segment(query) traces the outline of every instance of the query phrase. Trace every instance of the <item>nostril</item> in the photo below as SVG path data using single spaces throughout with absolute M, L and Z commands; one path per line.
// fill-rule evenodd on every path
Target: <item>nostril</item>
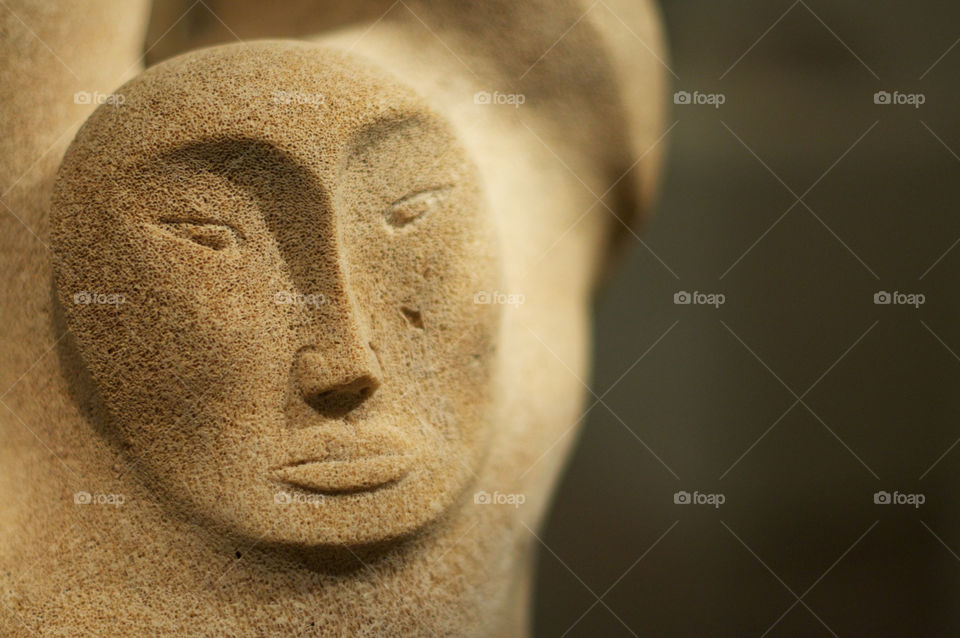
M 293 397 L 298 396 L 316 412 L 328 418 L 339 418 L 358 408 L 376 392 L 380 385 L 381 371 L 375 354 L 367 347 L 358 345 L 349 350 L 341 346 L 321 350 L 312 345 L 302 347 L 297 352 L 292 363 L 291 374 Z
M 401 311 L 408 324 L 415 328 L 422 330 L 424 329 L 424 324 L 421 311 L 405 306 L 401 307 Z
M 320 392 L 303 391 L 303 397 L 305 402 L 322 415 L 331 418 L 339 418 L 354 410 L 372 396 L 379 385 L 378 381 L 372 377 L 365 375 Z

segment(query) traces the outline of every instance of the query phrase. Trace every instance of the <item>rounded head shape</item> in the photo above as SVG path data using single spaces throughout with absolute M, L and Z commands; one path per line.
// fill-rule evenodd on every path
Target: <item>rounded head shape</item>
M 412 534 L 456 505 L 483 462 L 491 433 L 494 379 L 500 317 L 497 305 L 475 303 L 479 292 L 497 289 L 499 253 L 474 166 L 447 122 L 409 89 L 369 65 L 337 52 L 303 43 L 265 42 L 225 46 L 191 53 L 153 67 L 117 91 L 85 124 L 65 157 L 57 179 L 52 212 L 56 287 L 68 326 L 109 421 L 102 426 L 129 456 L 134 473 L 172 507 L 241 536 L 295 545 L 356 545 L 386 541 Z

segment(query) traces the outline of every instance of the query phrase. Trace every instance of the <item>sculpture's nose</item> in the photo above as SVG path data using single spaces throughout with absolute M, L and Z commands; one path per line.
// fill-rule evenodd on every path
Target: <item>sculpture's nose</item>
M 292 372 L 295 385 L 303 400 L 319 413 L 328 418 L 339 418 L 357 408 L 373 395 L 380 385 L 382 374 L 376 358 L 367 344 L 358 344 L 349 348 L 336 348 L 335 356 L 313 346 L 301 348 L 294 359 Z

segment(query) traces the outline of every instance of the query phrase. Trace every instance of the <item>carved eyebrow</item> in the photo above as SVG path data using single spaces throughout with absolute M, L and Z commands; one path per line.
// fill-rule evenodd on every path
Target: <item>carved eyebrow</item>
M 269 233 L 275 238 L 283 261 L 288 264 L 295 264 L 301 257 L 295 247 L 296 243 L 289 240 L 289 234 L 303 230 L 303 224 L 284 222 L 292 217 L 298 218 L 307 214 L 323 217 L 331 210 L 329 193 L 312 167 L 282 148 L 259 139 L 248 137 L 201 140 L 188 144 L 153 159 L 154 169 L 169 177 L 172 168 L 181 173 L 208 173 L 223 178 L 230 185 L 251 198 Z M 210 229 L 181 224 L 181 228 L 166 228 L 182 232 L 205 231 Z M 175 217 L 171 214 L 170 219 L 177 221 L 195 221 Z M 201 217 L 200 222 L 210 219 Z M 218 220 L 213 223 L 223 224 Z
M 156 169 L 170 163 L 220 175 L 252 194 L 262 204 L 276 201 L 278 192 L 298 192 L 325 202 L 328 196 L 311 169 L 284 150 L 268 142 L 253 138 L 226 138 L 199 141 L 185 145 L 164 154 L 150 163 Z M 255 171 L 270 173 L 270 180 L 249 182 L 241 178 Z
M 347 145 L 349 151 L 347 155 L 352 156 L 365 151 L 368 147 L 378 143 L 405 130 L 417 127 L 426 128 L 430 125 L 430 120 L 427 116 L 419 114 L 407 114 L 407 115 L 383 117 L 368 123 L 353 133 Z

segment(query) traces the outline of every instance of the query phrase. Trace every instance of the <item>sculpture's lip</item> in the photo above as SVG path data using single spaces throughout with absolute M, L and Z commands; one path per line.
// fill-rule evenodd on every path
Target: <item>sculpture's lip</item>
M 341 459 L 326 460 L 308 459 L 273 469 L 273 476 L 280 481 L 310 491 L 333 494 L 371 491 L 399 481 L 410 472 L 412 459 L 409 455 L 397 454 L 367 456 L 345 460 Z

